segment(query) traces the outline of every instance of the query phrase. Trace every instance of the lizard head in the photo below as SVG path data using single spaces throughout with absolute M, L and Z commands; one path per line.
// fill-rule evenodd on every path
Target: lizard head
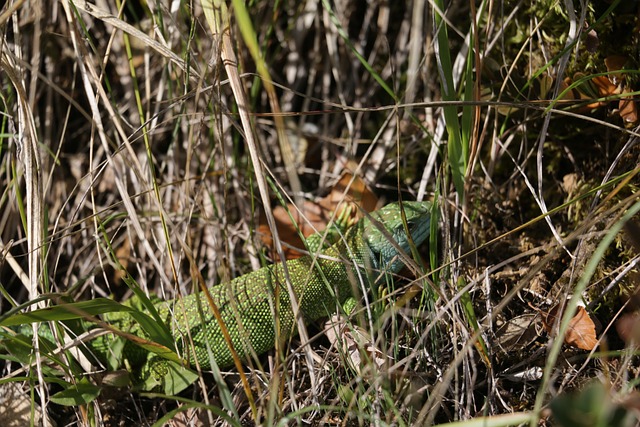
M 404 264 L 398 254 L 397 247 L 390 242 L 391 237 L 405 254 L 411 254 L 408 233 L 417 247 L 424 242 L 429 235 L 430 229 L 430 212 L 431 206 L 430 202 L 403 202 L 389 204 L 374 212 L 368 217 L 363 219 L 362 229 L 365 243 L 370 252 L 370 260 L 375 268 L 380 268 L 395 273 L 399 272 Z M 402 216 L 403 209 L 406 219 L 406 226 Z

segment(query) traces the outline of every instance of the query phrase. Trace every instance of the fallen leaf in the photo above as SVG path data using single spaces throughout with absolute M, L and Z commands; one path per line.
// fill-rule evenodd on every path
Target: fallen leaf
M 597 344 L 595 325 L 593 321 L 583 306 L 579 306 L 575 315 L 571 320 L 564 339 L 564 343 L 570 346 L 589 351 L 593 349 Z M 554 331 L 554 327 L 557 322 L 559 317 L 562 317 L 562 313 L 558 313 L 562 305 L 556 304 L 546 315 L 542 315 L 543 324 L 547 332 L 551 335 Z
M 591 318 L 584 307 L 578 307 L 577 315 L 571 320 L 565 339 L 565 343 L 583 350 L 591 351 L 597 344 L 595 325 Z
M 574 100 L 580 97 L 580 95 L 577 90 L 574 88 L 564 93 L 564 94 L 561 99 L 564 100 Z M 560 93 L 563 93 L 573 82 L 571 78 L 570 77 L 566 77 L 561 83 L 560 88 Z
M 612 55 L 605 58 L 604 61 L 608 72 L 613 72 L 618 71 L 624 69 L 625 64 L 628 62 L 629 58 L 625 56 L 617 55 Z M 612 74 L 609 78 L 614 85 L 619 85 L 625 78 L 625 74 Z
M 617 55 L 610 55 L 604 59 L 605 65 L 609 72 L 614 71 L 618 71 L 623 69 L 625 64 L 627 63 L 629 58 L 627 56 Z
M 115 251 L 115 255 L 118 262 L 122 267 L 115 270 L 113 274 L 113 280 L 119 283 L 126 277 L 126 273 L 129 269 L 129 263 L 131 259 L 131 245 L 128 237 L 125 234 L 125 238 L 123 243 L 117 247 Z
M 537 316 L 533 313 L 525 313 L 525 314 L 496 322 L 497 329 L 495 333 L 496 343 L 500 349 L 506 353 L 516 351 L 520 351 L 537 339 L 538 335 L 536 329 L 536 324 L 533 319 Z
M 375 210 L 378 203 L 378 198 L 368 187 L 364 181 L 359 176 L 355 176 L 350 172 L 345 172 L 337 183 L 333 187 L 330 193 L 319 202 L 321 206 L 330 211 L 341 209 L 340 204 L 344 202 L 354 203 L 367 212 L 371 212 Z
M 636 123 L 638 120 L 638 116 L 636 104 L 632 97 L 622 97 L 619 102 L 619 113 L 622 119 L 627 123 Z M 626 93 L 629 92 L 625 89 L 626 90 L 622 93 Z
M 317 202 L 309 201 L 304 201 L 303 205 L 297 208 L 292 204 L 288 204 L 286 208 L 282 206 L 277 206 L 272 210 L 280 239 L 284 243 L 283 248 L 286 259 L 295 259 L 305 255 L 306 250 L 301 238 L 300 233 L 306 238 L 313 234 L 326 228 L 334 212 L 340 212 L 349 204 L 356 203 L 362 211 L 373 212 L 378 204 L 378 199 L 361 178 L 353 175 L 349 172 L 345 172 L 341 178 L 334 186 L 328 195 Z M 268 248 L 273 248 L 273 238 L 264 216 L 262 214 L 258 231 L 264 246 Z M 356 219 L 363 216 L 359 209 L 354 209 L 352 213 Z M 274 255 L 272 258 L 277 259 Z
M 299 230 L 304 237 L 308 237 L 318 230 L 323 230 L 326 226 L 328 222 L 330 213 L 325 210 L 317 203 L 305 200 L 303 204 L 298 210 L 293 204 L 289 204 L 286 209 L 282 206 L 276 206 L 273 210 L 273 214 L 276 224 L 281 242 L 283 242 L 283 249 L 286 259 L 295 259 L 305 255 L 305 247 L 300 236 Z M 265 247 L 273 248 L 273 237 L 263 214 L 258 228 L 258 232 Z
M 581 98 L 584 99 L 600 98 L 614 95 L 619 93 L 619 88 L 611 82 L 607 76 L 595 76 L 588 82 L 596 91 L 596 93 L 591 93 L 586 89 L 588 85 L 581 85 L 580 88 Z M 597 101 L 589 104 L 586 107 L 590 109 L 594 109 L 605 105 L 605 103 Z
M 611 81 L 607 76 L 597 76 L 590 79 L 597 89 L 600 97 L 604 97 L 613 95 L 621 93 L 619 87 L 613 83 Z

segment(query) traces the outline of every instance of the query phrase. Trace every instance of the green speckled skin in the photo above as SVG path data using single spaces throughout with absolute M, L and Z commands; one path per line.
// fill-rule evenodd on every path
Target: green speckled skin
M 212 287 L 209 291 L 223 318 L 236 352 L 243 358 L 251 354 L 251 347 L 256 354 L 260 354 L 274 347 L 276 338 L 276 324 L 274 315 L 276 307 L 280 322 L 280 337 L 285 339 L 292 335 L 296 323 L 285 281 L 284 270 L 282 264 L 275 264 L 237 278 L 227 283 Z M 317 258 L 317 269 L 321 270 L 326 282 L 312 264 L 312 258 L 308 256 L 287 262 L 287 269 L 305 321 L 309 322 L 335 312 L 338 305 L 353 294 L 345 263 Z M 163 317 L 172 309 L 174 314 L 171 318 L 174 336 L 183 336 L 186 343 L 190 332 L 195 353 L 190 352 L 188 359 L 193 365 L 195 356 L 203 368 L 210 368 L 210 363 L 206 345 L 211 346 L 217 364 L 224 368 L 233 364 L 232 354 L 226 343 L 220 326 L 209 307 L 205 296 L 200 293 L 187 296 L 183 299 L 165 303 L 158 307 Z M 341 253 L 338 249 L 341 245 L 335 245 L 325 251 L 325 256 L 339 258 Z M 200 317 L 197 308 L 199 298 L 204 317 Z M 279 304 L 274 304 L 276 292 L 279 296 Z M 358 254 L 361 249 L 350 245 Z M 178 347 L 184 349 L 184 344 Z
M 354 293 L 354 286 L 361 290 L 360 283 L 368 284 L 378 276 L 377 270 L 397 273 L 404 265 L 398 257 L 396 248 L 387 240 L 391 235 L 405 253 L 410 253 L 406 230 L 398 204 L 391 204 L 371 214 L 386 231 L 386 235 L 368 218 L 362 219 L 347 231 L 344 237 L 315 257 L 310 255 L 285 263 L 306 324 L 334 312 L 346 299 L 361 292 Z M 276 335 L 284 340 L 296 333 L 296 323 L 284 275 L 284 267 L 277 263 L 208 289 L 220 312 L 237 353 L 245 361 L 252 353 L 260 354 L 275 347 Z M 211 365 L 209 348 L 219 368 L 226 368 L 234 364 L 232 354 L 224 338 L 221 327 L 212 312 L 205 295 L 200 293 L 156 304 L 157 310 L 172 332 L 179 353 L 194 366 L 196 358 L 201 368 L 208 369 Z M 416 246 L 420 244 L 428 237 L 430 204 L 426 202 L 404 202 L 403 206 L 409 231 Z M 132 334 L 143 336 L 141 329 L 124 313 L 114 313 L 104 316 L 106 320 Z M 135 366 L 149 361 L 143 349 L 129 343 L 133 348 L 128 352 L 129 364 Z M 274 312 L 279 318 L 280 331 L 277 335 Z

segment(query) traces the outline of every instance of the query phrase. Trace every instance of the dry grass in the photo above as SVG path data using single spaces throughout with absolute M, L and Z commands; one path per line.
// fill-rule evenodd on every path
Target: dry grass
M 227 39 L 214 29 L 200 2 L 57 2 L 41 0 L 7 2 L 0 13 L 0 110 L 0 284 L 2 313 L 28 300 L 47 306 L 63 295 L 77 301 L 106 296 L 123 302 L 131 295 L 126 276 L 151 295 L 167 299 L 194 291 L 193 267 L 212 285 L 260 268 L 265 262 L 258 227 L 261 212 L 272 226 L 271 209 L 285 199 L 300 207 L 331 192 L 346 170 L 360 178 L 381 201 L 434 199 L 439 207 L 439 233 L 421 253 L 429 266 L 417 280 L 402 282 L 378 295 L 370 330 L 376 349 L 389 356 L 388 363 L 357 373 L 322 336 L 301 346 L 320 332 L 316 325 L 293 342 L 284 366 L 273 363 L 273 354 L 262 357 L 264 371 L 248 370 L 245 386 L 233 369 L 222 378 L 208 374 L 182 394 L 182 400 L 108 390 L 87 405 L 58 406 L 48 398 L 66 387 L 52 383 L 46 358 L 39 357 L 27 372 L 7 360 L 2 379 L 16 380 L 23 392 L 34 391 L 33 417 L 46 413 L 59 424 L 149 424 L 174 417 L 171 425 L 223 424 L 222 412 L 245 425 L 266 424 L 424 425 L 509 414 L 514 418 L 491 418 L 488 425 L 522 424 L 529 416 L 551 425 L 548 403 L 597 379 L 607 386 L 602 402 L 622 402 L 631 407 L 638 365 L 614 326 L 623 312 L 634 311 L 638 253 L 635 232 L 619 230 L 638 206 L 637 123 L 621 112 L 620 93 L 599 93 L 590 76 L 608 71 L 604 61 L 616 55 L 626 59 L 623 89 L 637 90 L 637 4 L 599 1 L 569 14 L 557 3 L 501 1 L 473 5 L 455 0 L 446 6 L 447 35 L 438 40 L 433 3 L 417 0 L 410 2 L 315 1 L 253 2 L 246 5 L 252 28 L 244 27 L 241 11 L 230 6 L 232 20 Z M 597 326 L 598 347 L 588 352 L 556 340 L 558 325 L 565 331 L 580 299 Z M 589 97 L 588 85 L 602 104 L 567 100 L 565 77 L 584 84 L 572 93 Z M 549 320 L 548 313 L 556 304 L 567 305 L 564 325 Z M 442 60 L 445 40 L 451 51 L 451 66 Z M 443 81 L 461 88 L 442 96 Z M 0 396 L 0 420 L 10 404 Z M 471 14 L 478 14 L 477 27 L 470 25 Z

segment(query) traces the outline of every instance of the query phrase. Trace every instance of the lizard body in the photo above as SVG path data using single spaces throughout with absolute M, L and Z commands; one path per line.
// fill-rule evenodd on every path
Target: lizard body
M 398 273 L 404 264 L 398 254 L 398 247 L 406 254 L 410 252 L 410 239 L 417 247 L 427 238 L 430 228 L 430 202 L 403 202 L 402 207 L 405 217 L 403 221 L 399 203 L 390 204 L 359 221 L 331 246 L 321 251 L 319 255 L 309 255 L 286 262 L 286 269 L 305 324 L 332 314 L 349 298 L 362 293 L 359 283 L 369 287 L 374 285 L 381 272 Z M 253 354 L 257 355 L 274 348 L 277 338 L 285 340 L 296 334 L 296 315 L 293 311 L 290 296 L 287 290 L 285 268 L 278 262 L 208 289 L 231 340 L 231 344 L 241 359 L 246 360 Z M 174 340 L 176 349 L 192 367 L 197 363 L 203 369 L 211 368 L 212 357 L 221 369 L 233 365 L 234 359 L 220 324 L 214 315 L 205 294 L 199 292 L 169 301 L 153 303 L 159 317 L 169 329 Z M 120 364 L 138 372 L 138 377 L 148 376 L 151 370 L 150 363 L 160 358 L 135 344 L 127 340 Z M 128 311 L 104 313 L 104 320 L 118 330 L 145 339 L 149 336 Z M 101 359 L 113 344 L 113 336 L 107 335 L 90 342 L 90 349 Z M 127 306 L 142 307 L 138 299 L 134 297 Z

